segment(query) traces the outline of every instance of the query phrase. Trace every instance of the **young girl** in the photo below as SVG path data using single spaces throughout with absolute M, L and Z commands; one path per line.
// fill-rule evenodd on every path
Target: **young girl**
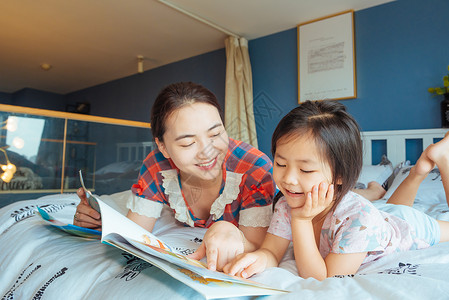
M 265 239 L 260 249 L 252 253 L 242 254 L 224 267 L 224 272 L 234 275 L 248 277 L 269 267 L 277 266 L 291 241 L 293 241 L 294 253 L 299 275 L 304 278 L 312 277 L 321 280 L 331 276 L 353 274 L 364 264 L 394 252 L 425 248 L 441 242 L 449 240 L 449 222 L 438 221 L 408 206 L 388 204 L 378 209 L 370 201 L 351 191 L 359 175 L 362 165 L 362 144 L 359 128 L 356 122 L 346 111 L 343 105 L 335 101 L 320 101 L 318 102 L 306 102 L 294 109 L 281 120 L 273 134 L 272 143 L 272 152 L 274 159 L 274 179 L 283 196 L 275 206 L 275 212 Z M 432 169 L 436 163 L 440 170 L 446 192 L 448 192 L 449 166 L 449 136 L 425 150 L 408 178 L 392 197 L 392 203 L 412 204 L 420 183 Z M 383 212 L 383 208 L 388 208 L 391 213 Z
M 164 205 L 170 206 L 176 219 L 187 226 L 208 228 L 201 245 L 192 257 L 198 259 L 207 256 L 208 267 L 213 270 L 220 269 L 238 253 L 257 250 L 263 240 L 272 216 L 272 200 L 275 189 L 272 173 L 272 163 L 266 155 L 246 143 L 229 138 L 222 122 L 220 106 L 214 94 L 203 86 L 190 82 L 181 82 L 169 85 L 160 92 L 152 108 L 151 117 L 152 131 L 157 147 L 144 161 L 137 182 L 132 188 L 132 195 L 127 204 L 129 218 L 151 232 Z M 81 200 L 74 218 L 74 225 L 93 228 L 101 226 L 100 215 L 88 205 L 83 189 L 78 192 Z

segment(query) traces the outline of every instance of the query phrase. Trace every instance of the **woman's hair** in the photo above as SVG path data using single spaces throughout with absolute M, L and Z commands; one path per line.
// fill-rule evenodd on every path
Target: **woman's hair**
M 163 136 L 166 130 L 165 124 L 168 117 L 176 110 L 186 105 L 196 103 L 207 103 L 217 108 L 221 117 L 222 113 L 221 108 L 215 95 L 209 90 L 201 85 L 191 82 L 177 82 L 179 83 L 174 83 L 167 86 L 161 90 L 154 103 L 151 110 L 151 127 L 153 138 L 157 138 L 161 141 L 163 141 Z
M 345 106 L 336 101 L 308 101 L 301 104 L 292 110 L 280 121 L 275 130 L 272 137 L 272 155 L 275 156 L 276 148 L 278 141 L 284 137 L 293 137 L 310 133 L 313 138 L 320 152 L 320 157 L 329 164 L 332 174 L 332 180 L 335 187 L 335 200 L 334 207 L 343 197 L 346 193 L 354 187 L 361 170 L 363 161 L 362 153 L 362 144 L 359 126 L 355 120 L 346 110 Z M 339 178 L 339 184 L 336 183 Z

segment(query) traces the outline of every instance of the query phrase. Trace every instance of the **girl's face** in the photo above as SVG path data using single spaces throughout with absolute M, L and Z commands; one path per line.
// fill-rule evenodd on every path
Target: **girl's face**
M 307 193 L 312 191 L 313 185 L 319 185 L 321 182 L 332 183 L 332 173 L 329 164 L 321 159 L 319 150 L 313 137 L 309 133 L 296 136 L 288 135 L 283 137 L 278 140 L 276 146 L 276 152 L 274 157 L 273 176 L 278 187 L 285 197 L 290 208 L 297 208 L 302 207 L 305 203 Z
M 171 158 L 174 163 L 179 169 L 182 177 L 186 176 L 191 180 L 212 180 L 218 178 L 221 174 L 221 169 L 228 147 L 229 140 L 218 111 L 214 106 L 204 103 L 193 103 L 173 111 L 167 119 L 165 124 L 166 130 L 163 137 L 164 141 L 155 140 L 159 149 L 166 158 Z

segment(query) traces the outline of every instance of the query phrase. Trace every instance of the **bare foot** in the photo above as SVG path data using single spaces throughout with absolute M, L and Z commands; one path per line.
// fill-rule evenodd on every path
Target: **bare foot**
M 385 195 L 386 191 L 379 183 L 375 181 L 372 181 L 367 184 L 367 188 L 365 189 L 356 189 L 353 191 L 361 195 L 365 198 L 371 201 L 377 200 L 380 199 Z
M 427 152 L 427 157 L 431 160 L 438 165 L 448 165 L 449 163 L 449 133 L 448 131 L 443 139 L 438 142 L 434 144 L 429 146 L 425 151 Z
M 427 175 L 435 166 L 435 162 L 429 156 L 429 152 L 431 152 L 431 149 L 434 148 L 435 144 L 432 144 L 425 149 L 419 158 L 416 163 L 412 168 L 411 173 L 414 173 L 415 175 L 422 176 L 427 176 Z
M 371 191 L 372 199 L 380 199 L 385 195 L 386 191 L 382 186 L 382 185 L 375 181 L 372 181 L 367 184 L 367 189 Z

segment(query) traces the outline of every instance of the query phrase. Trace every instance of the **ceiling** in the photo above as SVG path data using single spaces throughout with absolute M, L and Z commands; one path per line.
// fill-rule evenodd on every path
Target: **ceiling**
M 147 70 L 222 48 L 227 34 L 173 8 L 170 3 L 237 35 L 250 40 L 296 27 L 300 23 L 350 9 L 358 10 L 393 1 L 389 0 L 175 0 L 39 0 L 3 0 L 0 7 L 0 91 L 12 93 L 23 88 L 32 88 L 49 92 L 64 94 L 135 74 L 138 70 L 138 55 L 143 56 L 143 70 Z M 40 66 L 45 63 L 51 65 L 50 70 L 45 71 Z

